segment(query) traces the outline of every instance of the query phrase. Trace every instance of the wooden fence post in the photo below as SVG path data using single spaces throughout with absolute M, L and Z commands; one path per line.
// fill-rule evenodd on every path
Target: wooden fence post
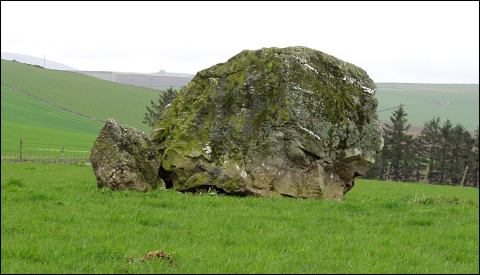
M 21 138 L 20 141 L 20 160 L 24 159 L 23 158 L 23 138 Z
M 386 174 L 386 178 L 387 180 L 390 179 L 390 171 L 391 163 L 389 160 L 388 163 Z
M 430 171 L 430 163 L 429 165 L 428 163 L 426 168 L 423 182 L 428 183 L 429 181 L 428 179 Z
M 468 170 L 468 164 L 465 168 L 461 183 L 462 188 L 464 185 L 465 187 L 465 181 Z

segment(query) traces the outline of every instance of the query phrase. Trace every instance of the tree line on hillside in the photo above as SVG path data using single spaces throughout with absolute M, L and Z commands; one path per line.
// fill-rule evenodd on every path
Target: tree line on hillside
M 383 134 L 384 140 L 384 149 L 377 155 L 375 166 L 367 172 L 367 178 L 381 179 L 399 181 L 410 181 L 442 184 L 479 186 L 479 126 L 472 134 L 461 124 L 453 125 L 449 119 L 442 123 L 440 117 L 435 117 L 425 123 L 421 132 L 418 136 L 409 135 L 408 131 L 410 127 L 404 107 L 401 105 L 391 113 L 390 124 L 385 125 Z
M 376 157 L 376 163 L 366 174 L 366 178 L 400 181 L 411 181 L 443 184 L 479 186 L 479 132 L 478 125 L 473 134 L 460 124 L 453 125 L 449 119 L 442 123 L 439 117 L 435 117 L 425 123 L 420 135 L 416 136 L 408 134 L 410 126 L 403 105 L 401 105 L 394 110 L 390 119 L 390 124 L 386 124 L 383 132 L 384 148 Z M 178 91 L 172 87 L 160 93 L 157 102 L 151 101 L 147 107 L 143 123 L 153 127 L 159 119 L 162 112 L 165 108 L 178 95 Z

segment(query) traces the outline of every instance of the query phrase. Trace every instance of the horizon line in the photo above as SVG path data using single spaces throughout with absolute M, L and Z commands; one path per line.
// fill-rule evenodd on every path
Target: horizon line
M 479 85 L 479 82 L 419 82 L 397 81 L 374 81 L 374 83 L 406 84 L 424 84 L 457 85 Z M 66 71 L 73 72 L 77 71 L 102 72 L 127 73 L 138 74 L 158 74 L 161 72 L 147 72 L 149 73 L 141 72 L 122 71 L 104 70 L 90 70 L 78 69 L 74 68 L 71 70 L 61 70 L 49 68 L 45 69 L 60 71 Z M 165 73 L 178 74 L 187 74 L 192 75 L 192 79 L 197 73 L 181 72 L 173 72 L 162 69 Z M 70 67 L 70 66 L 55 61 L 47 60 L 50 62 L 57 63 L 65 66 Z M 33 65 L 36 64 L 25 63 L 17 60 L 14 61 L 24 64 Z M 1 60 L 10 61 L 14 60 L 4 59 Z M 39 57 L 33 56 L 29 56 L 32 57 L 37 58 Z M 9 52 L 1 52 L 4 53 L 11 53 Z M 188 76 L 182 76 L 185 77 L 190 77 Z M 19 54 L 22 55 L 24 54 Z

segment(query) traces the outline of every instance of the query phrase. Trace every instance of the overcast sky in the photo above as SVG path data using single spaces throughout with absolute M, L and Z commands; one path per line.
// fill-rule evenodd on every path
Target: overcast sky
M 156 72 L 162 69 L 171 72 L 195 73 L 200 70 L 226 60 L 244 49 L 258 49 L 264 47 L 281 47 L 301 45 L 325 52 L 364 68 L 375 82 L 473 83 L 479 83 L 479 2 L 330 2 L 203 2 L 80 2 L 11 2 L 1 1 L 1 51 L 17 53 L 41 57 L 83 70 L 105 70 L 139 72 Z

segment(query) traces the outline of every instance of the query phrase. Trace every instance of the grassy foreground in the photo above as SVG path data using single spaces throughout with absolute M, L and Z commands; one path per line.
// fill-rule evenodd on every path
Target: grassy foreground
M 360 180 L 343 202 L 283 198 L 279 199 L 181 194 L 171 190 L 146 193 L 118 192 L 97 189 L 91 166 L 34 164 L 30 163 L 15 164 L 1 163 L 1 273 L 220 273 L 475 273 L 479 273 L 479 189 L 444 186 L 437 186 Z M 160 250 L 170 255 L 176 265 L 160 258 L 143 262 L 138 260 L 150 251 Z

